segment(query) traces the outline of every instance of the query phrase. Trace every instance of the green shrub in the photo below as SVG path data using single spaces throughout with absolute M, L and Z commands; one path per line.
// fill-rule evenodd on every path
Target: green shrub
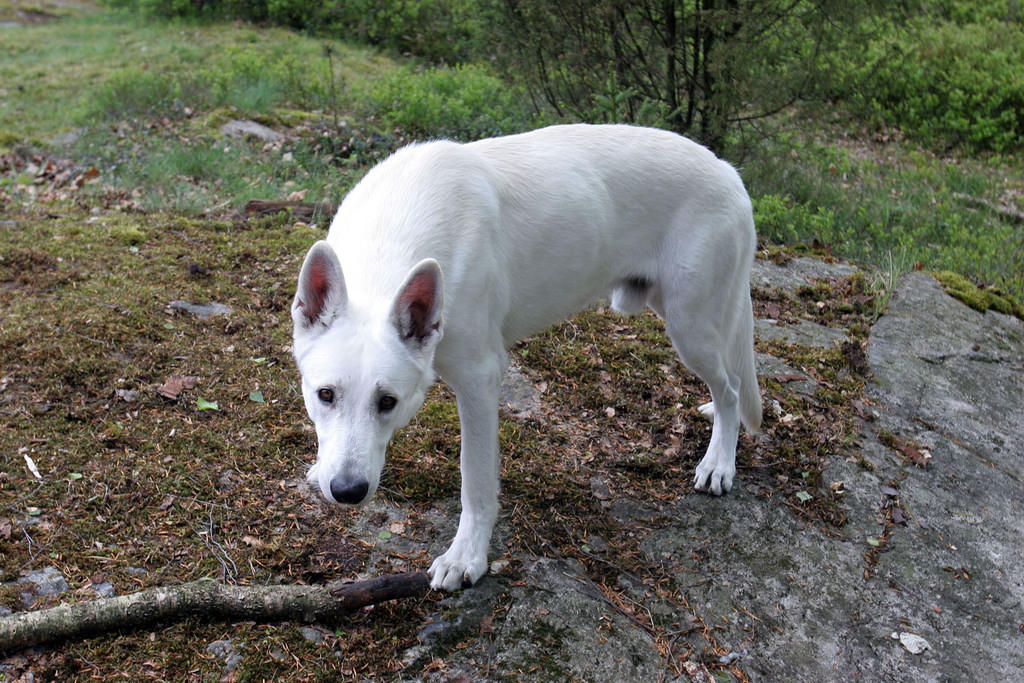
M 524 96 L 495 77 L 484 67 L 477 65 L 465 65 L 449 68 L 434 67 L 423 70 L 406 67 L 389 76 L 369 82 L 363 97 L 372 111 L 388 129 L 397 129 L 412 137 L 448 137 L 460 140 L 470 140 L 497 135 L 519 132 L 533 125 L 535 120 L 525 107 Z
M 770 194 L 753 198 L 755 224 L 760 235 L 773 242 L 789 244 L 817 239 L 824 240 L 835 235 L 835 221 L 833 213 L 829 210 L 811 207 L 805 204 L 789 201 L 778 195 Z
M 456 62 L 468 57 L 471 27 L 478 0 L 407 0 L 397 3 L 392 0 L 322 0 L 318 2 L 303 0 L 223 0 L 217 3 L 206 0 L 103 0 L 108 7 L 138 12 L 144 15 L 193 19 L 236 19 L 255 22 L 268 22 L 317 34 L 357 40 L 399 51 L 413 53 L 437 62 Z
M 167 109 L 181 96 L 181 84 L 173 74 L 157 73 L 144 70 L 133 66 L 117 72 L 94 94 L 89 111 L 90 115 L 94 113 L 112 117 L 143 114 L 162 109 Z
M 982 23 L 957 24 L 951 21 L 938 23 L 922 17 L 903 26 L 879 26 L 880 36 L 867 46 L 862 59 L 856 64 L 837 65 L 838 70 L 849 69 L 840 79 L 842 94 L 850 99 L 861 113 L 898 127 L 912 137 L 934 148 L 961 145 L 980 150 L 1007 151 L 1024 146 L 1024 24 L 990 19 Z M 966 12 L 951 12 L 955 17 Z

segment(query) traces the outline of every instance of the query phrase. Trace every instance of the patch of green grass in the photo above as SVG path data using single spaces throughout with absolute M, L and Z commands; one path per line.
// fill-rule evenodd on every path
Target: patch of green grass
M 903 143 L 893 142 L 876 148 L 853 142 L 826 145 L 801 134 L 780 133 L 765 138 L 742 172 L 754 198 L 758 233 L 770 241 L 789 243 L 815 240 L 833 247 L 835 254 L 883 268 L 951 270 L 999 287 L 1017 301 L 1024 297 L 1024 235 L 1014 221 L 993 208 L 1005 203 L 1012 209 L 1023 188 L 1019 160 L 1009 157 L 980 160 L 942 158 Z
M 332 76 L 329 65 L 333 65 L 335 83 L 395 69 L 394 63 L 366 48 L 353 47 L 334 41 L 316 40 L 280 29 L 266 28 L 259 30 L 231 23 L 145 22 L 128 16 L 93 13 L 86 16 L 5 31 L 0 54 L 0 80 L 7 93 L 0 101 L 0 129 L 8 129 L 26 139 L 45 139 L 65 129 L 96 126 L 98 118 L 126 118 L 139 115 L 176 116 L 186 107 L 196 110 L 224 106 L 234 107 L 243 115 L 267 111 L 287 103 L 320 110 L 332 105 L 328 96 Z M 324 53 L 324 45 L 329 43 L 336 56 L 329 62 Z

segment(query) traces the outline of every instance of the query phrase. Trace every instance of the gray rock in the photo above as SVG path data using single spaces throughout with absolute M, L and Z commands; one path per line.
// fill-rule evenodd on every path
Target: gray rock
M 206 648 L 206 652 L 222 660 L 223 660 L 225 674 L 231 673 L 244 658 L 239 648 L 232 639 L 226 639 L 211 642 Z
M 488 637 L 470 641 L 469 647 L 459 647 L 446 660 L 444 678 L 432 678 L 428 680 L 500 680 L 500 673 L 530 672 L 529 681 L 655 681 L 666 667 L 649 634 L 610 606 L 597 586 L 587 579 L 582 567 L 571 561 L 539 558 L 526 568 L 524 584 L 514 587 L 489 577 L 473 588 L 448 599 L 448 610 L 457 615 L 458 623 L 439 630 L 452 642 L 468 633 L 480 632 L 485 621 L 493 615 L 495 600 L 501 595 L 511 593 L 511 603 L 501 622 L 485 628 Z M 418 661 L 406 662 L 408 670 L 414 670 L 438 649 L 420 646 L 415 650 L 420 656 Z M 435 632 L 428 637 L 427 642 L 445 641 Z M 484 677 L 482 671 L 491 670 L 492 676 Z
M 635 529 L 645 562 L 658 567 L 684 601 L 667 604 L 627 574 L 619 575 L 617 586 L 641 613 L 680 627 L 677 651 L 713 653 L 704 663 L 726 660 L 753 681 L 934 680 L 1022 680 L 1024 653 L 1020 632 L 1024 599 L 1024 478 L 1020 476 L 1024 439 L 1024 324 L 999 313 L 978 313 L 946 295 L 929 276 L 913 273 L 899 282 L 887 313 L 873 326 L 866 353 L 875 380 L 868 390 L 873 419 L 858 426 L 859 463 L 831 457 L 822 474 L 826 482 L 843 482 L 846 526 L 827 532 L 807 525 L 776 500 L 755 494 L 755 479 L 741 471 L 733 491 L 720 499 L 687 491 L 668 503 L 611 495 L 607 482 L 595 477 L 590 488 L 613 522 Z M 520 577 L 488 576 L 474 588 L 449 597 L 404 658 L 406 680 L 499 680 L 527 670 L 535 680 L 671 680 L 678 662 L 664 661 L 646 631 L 609 605 L 578 563 L 555 558 L 519 555 Z M 790 291 L 820 278 L 849 276 L 853 268 L 797 259 L 783 267 L 758 262 L 755 281 Z M 828 346 L 844 339 L 842 333 L 805 322 L 786 327 L 760 322 L 757 334 L 807 346 Z M 774 357 L 758 354 L 760 376 L 781 378 L 800 395 L 814 395 L 816 381 Z M 454 530 L 458 507 L 455 500 L 441 502 L 431 516 L 439 537 L 433 555 Z M 919 468 L 890 446 L 894 437 L 932 454 L 930 464 Z M 491 557 L 522 552 L 499 521 Z M 897 500 L 907 524 L 884 527 L 883 505 Z M 590 537 L 591 550 L 614 561 L 617 548 Z M 872 567 L 866 567 L 866 555 L 883 533 L 889 534 Z M 434 659 L 444 662 L 445 674 L 416 675 Z
M 650 562 L 666 566 L 702 622 L 715 625 L 719 646 L 749 655 L 733 663 L 754 680 L 1016 680 L 1024 669 L 1019 627 L 1024 588 L 1024 545 L 1021 540 L 1024 488 L 1019 472 L 1024 433 L 1024 330 L 1019 320 L 995 313 L 979 314 L 947 296 L 930 277 L 918 274 L 901 280 L 888 311 L 875 326 L 868 345 L 868 360 L 878 382 L 868 390 L 879 419 L 861 426 L 861 453 L 870 469 L 836 458 L 824 470 L 825 481 L 844 481 L 848 523 L 838 536 L 805 527 L 781 506 L 746 493 L 743 482 L 723 499 L 683 495 L 668 515 L 671 523 L 647 535 L 641 543 Z M 883 536 L 882 505 L 894 492 L 909 518 L 907 526 L 893 526 L 875 567 L 864 578 L 868 539 Z M 926 469 L 909 464 L 878 437 L 882 430 L 930 451 L 933 457 Z M 917 638 L 892 639 L 891 633 L 910 633 Z
M 227 305 L 215 302 L 204 304 L 194 304 L 189 302 L 177 300 L 169 301 L 168 308 L 175 310 L 179 310 L 194 315 L 201 320 L 206 320 L 213 316 L 220 315 L 226 315 L 230 313 L 232 309 Z
M 317 645 L 323 641 L 323 635 L 322 631 L 316 628 L 302 626 L 298 629 L 304 640 Z
M 751 275 L 751 285 L 763 289 L 775 288 L 785 291 L 792 292 L 803 286 L 814 285 L 817 281 L 832 278 L 840 278 L 852 276 L 860 270 L 856 266 L 842 263 L 826 263 L 820 260 L 806 257 L 791 259 L 782 267 L 760 259 L 755 259 Z
M 39 596 L 53 596 L 60 595 L 68 591 L 69 587 L 62 573 L 56 567 L 48 566 L 41 570 L 29 572 L 24 578 L 35 585 L 34 593 Z
M 755 334 L 758 339 L 769 341 L 781 341 L 786 344 L 797 344 L 814 348 L 830 348 L 848 339 L 844 330 L 824 326 L 810 321 L 801 320 L 789 325 L 767 320 L 757 320 L 755 324 Z
M 254 138 L 261 141 L 274 143 L 283 141 L 286 136 L 264 125 L 254 121 L 248 120 L 231 120 L 221 126 L 221 133 L 227 137 L 250 138 Z
M 91 588 L 98 598 L 108 598 L 116 596 L 116 592 L 113 586 L 110 582 L 102 582 L 98 584 L 93 584 Z
M 523 419 L 535 417 L 540 413 L 541 403 L 541 392 L 533 383 L 522 369 L 514 365 L 510 365 L 502 381 L 500 388 L 500 404 L 517 419 Z

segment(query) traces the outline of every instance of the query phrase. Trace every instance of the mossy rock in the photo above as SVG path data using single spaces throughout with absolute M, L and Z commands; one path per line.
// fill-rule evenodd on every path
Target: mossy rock
M 0 152 L 7 152 L 11 150 L 15 144 L 22 141 L 22 137 L 14 132 L 8 130 L 0 129 Z
M 998 312 L 1024 319 L 1024 308 L 1013 300 L 1010 296 L 998 290 L 978 287 L 966 277 L 951 271 L 941 271 L 932 273 L 933 277 L 942 285 L 946 292 L 974 309 L 983 312 L 991 309 Z

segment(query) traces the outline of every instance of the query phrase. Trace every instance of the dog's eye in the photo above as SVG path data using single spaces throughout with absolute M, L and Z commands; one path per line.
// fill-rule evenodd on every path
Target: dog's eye
M 335 395 L 333 390 L 325 387 L 326 388 L 320 388 L 317 392 L 317 396 L 319 400 L 326 404 L 332 404 L 334 401 Z
M 382 413 L 387 413 L 394 409 L 397 404 L 397 400 L 394 396 L 385 394 L 378 399 L 378 410 Z

